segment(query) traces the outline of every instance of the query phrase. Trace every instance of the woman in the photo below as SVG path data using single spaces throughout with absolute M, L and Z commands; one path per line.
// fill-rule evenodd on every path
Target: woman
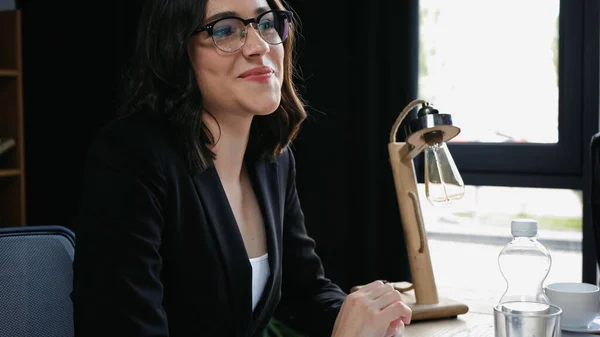
M 74 265 L 73 299 L 76 336 L 259 336 L 279 305 L 292 310 L 295 327 L 314 336 L 372 337 L 394 336 L 410 321 L 411 312 L 390 285 L 376 281 L 347 296 L 325 276 L 312 239 L 308 237 L 296 189 L 294 157 L 288 148 L 306 115 L 292 82 L 293 15 L 276 0 L 148 0 L 139 23 L 136 53 L 124 95 L 122 116 L 101 129 L 90 148 L 86 163 L 81 202 L 76 227 L 77 247 Z

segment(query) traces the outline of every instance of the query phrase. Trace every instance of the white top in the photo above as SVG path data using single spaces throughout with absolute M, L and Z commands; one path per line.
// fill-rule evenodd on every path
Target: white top
M 265 287 L 267 281 L 270 275 L 270 270 L 268 260 L 268 253 L 263 255 L 255 258 L 249 258 L 252 268 L 252 310 L 254 310 L 261 297 Z
M 511 235 L 516 236 L 533 237 L 537 236 L 538 224 L 536 220 L 532 219 L 514 219 L 511 223 Z

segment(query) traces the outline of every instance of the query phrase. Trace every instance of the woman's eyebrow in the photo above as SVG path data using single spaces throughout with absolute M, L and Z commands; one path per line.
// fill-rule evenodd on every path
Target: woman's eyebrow
M 255 14 L 258 15 L 259 15 L 272 9 L 269 7 L 260 7 L 255 9 Z
M 206 21 L 207 22 L 209 23 L 222 18 L 232 16 L 237 16 L 239 15 L 235 12 L 231 11 L 224 11 L 215 14 L 207 18 Z
M 224 11 L 215 14 L 211 16 L 206 19 L 206 22 L 212 22 L 219 19 L 226 17 L 235 16 L 239 16 L 238 12 L 232 11 Z M 255 9 L 255 14 L 258 15 L 270 10 L 272 9 L 269 7 L 260 7 Z

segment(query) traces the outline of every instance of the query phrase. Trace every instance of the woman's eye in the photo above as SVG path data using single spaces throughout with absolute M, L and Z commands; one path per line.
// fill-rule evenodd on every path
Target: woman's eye
M 214 35 L 218 37 L 225 37 L 229 36 L 233 34 L 233 29 L 230 27 L 221 27 L 213 29 L 213 35 Z
M 261 21 L 259 25 L 259 29 L 266 30 L 266 29 L 270 29 L 274 28 L 273 22 L 269 20 L 263 20 L 265 21 Z

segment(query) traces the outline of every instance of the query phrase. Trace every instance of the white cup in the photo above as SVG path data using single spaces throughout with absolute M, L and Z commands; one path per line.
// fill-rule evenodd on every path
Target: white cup
M 561 319 L 561 327 L 566 328 L 585 329 L 599 315 L 600 307 L 600 288 L 595 285 L 585 283 L 567 282 L 561 283 L 553 283 L 546 286 L 544 290 L 551 303 L 561 308 L 563 312 Z

